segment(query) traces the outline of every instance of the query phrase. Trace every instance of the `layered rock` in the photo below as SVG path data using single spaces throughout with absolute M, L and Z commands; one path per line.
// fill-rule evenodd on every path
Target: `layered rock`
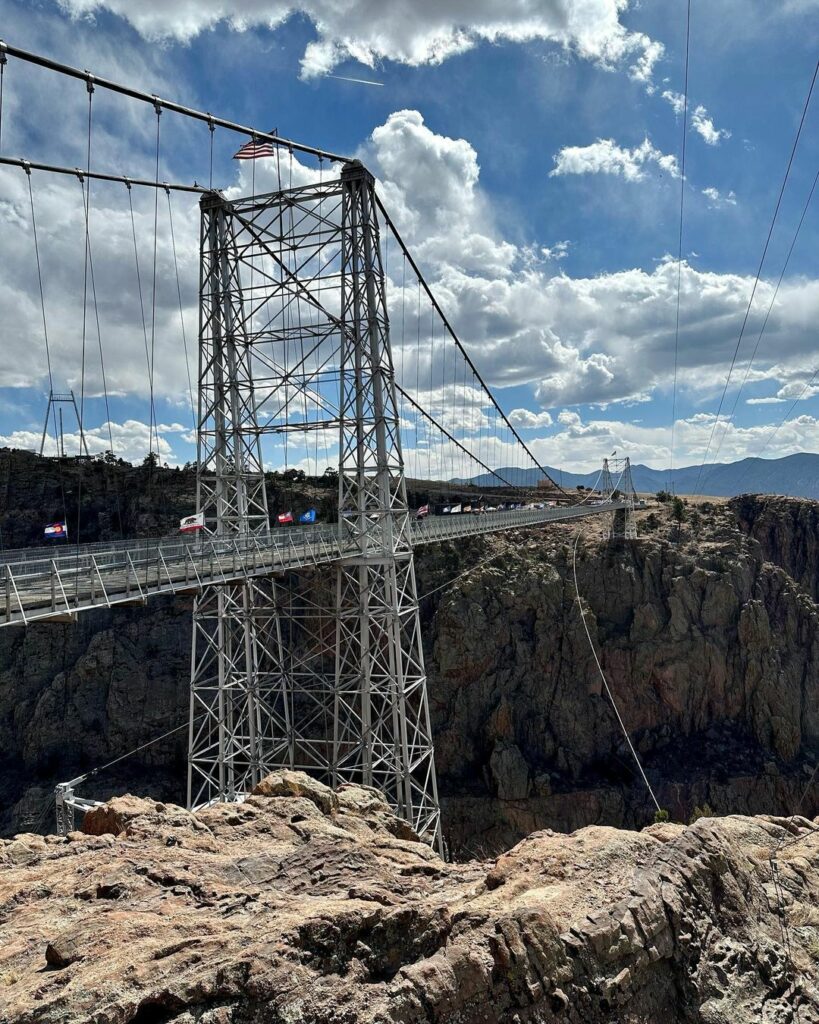
M 0 1021 L 18 1024 L 101 1021 L 119 1024 L 338 1024 L 494 1024 L 517 1022 L 720 1024 L 819 1020 L 817 893 L 819 889 L 819 825 L 804 819 L 748 818 L 700 819 L 693 827 L 658 825 L 637 833 L 592 826 L 567 835 L 538 831 L 495 861 L 446 864 L 392 816 L 377 791 L 352 786 L 335 793 L 297 773 L 276 773 L 241 805 L 217 805 L 195 815 L 174 806 L 129 796 L 88 814 L 82 831 L 64 838 L 23 835 L 0 845 Z
M 743 495 L 731 500 L 730 505 L 742 530 L 758 545 L 761 556 L 781 568 L 798 583 L 815 600 L 819 600 L 819 502 L 773 495 Z
M 765 560 L 739 529 L 731 509 L 719 506 L 701 513 L 696 533 L 689 529 L 678 538 L 666 529 L 645 529 L 639 542 L 615 546 L 594 538 L 578 546 L 576 569 L 581 603 L 619 712 L 640 754 L 661 804 L 682 821 L 706 803 L 719 812 L 775 812 L 798 805 L 819 749 L 819 609 L 783 569 Z M 654 811 L 601 680 L 584 629 L 574 585 L 571 529 L 555 527 L 544 537 L 523 536 L 496 560 L 475 569 L 442 597 L 435 622 L 432 670 L 433 715 L 439 724 L 438 761 L 453 844 L 493 851 L 544 825 L 573 829 L 595 821 L 640 827 Z M 816 788 L 809 789 L 804 807 L 812 814 L 819 810 Z

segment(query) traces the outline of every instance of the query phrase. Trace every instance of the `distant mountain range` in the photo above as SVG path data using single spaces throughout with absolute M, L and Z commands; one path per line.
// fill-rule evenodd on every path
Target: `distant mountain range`
M 674 468 L 674 490 L 680 495 L 698 493 L 707 495 L 728 497 L 743 493 L 771 493 L 819 499 L 819 454 L 801 453 L 777 459 L 748 458 L 737 462 L 706 466 L 699 481 L 700 465 Z M 669 470 L 657 470 L 640 464 L 631 466 L 636 491 L 652 493 L 670 489 Z M 554 480 L 566 489 L 573 489 L 580 485 L 591 488 L 598 479 L 598 473 L 572 473 L 546 466 L 547 470 Z M 519 486 L 532 486 L 541 478 L 538 470 L 522 470 L 510 467 L 498 471 L 510 483 Z M 470 480 L 477 486 L 490 486 L 495 479 L 486 473 Z

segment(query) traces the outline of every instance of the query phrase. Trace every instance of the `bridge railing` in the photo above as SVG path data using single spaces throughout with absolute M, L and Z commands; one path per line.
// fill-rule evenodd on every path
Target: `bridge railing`
M 357 546 L 351 529 L 342 523 L 273 530 L 266 534 L 217 537 L 199 535 L 193 540 L 178 537 L 77 546 L 59 553 L 51 549 L 24 549 L 4 554 L 0 567 L 0 625 L 71 616 L 82 610 L 142 601 L 158 593 L 195 592 L 208 584 L 225 582 L 331 562 L 354 552 Z M 457 514 L 410 520 L 410 535 L 414 545 L 580 518 L 625 507 L 622 502 L 607 502 L 594 505 Z
M 192 542 L 177 538 L 82 546 L 61 553 L 32 551 L 8 553 L 18 556 L 6 558 L 0 578 L 5 600 L 0 605 L 0 620 L 7 622 L 68 615 L 93 607 L 141 601 L 156 593 L 199 590 L 206 583 L 226 582 L 246 576 L 332 561 L 344 553 L 349 543 L 336 525 L 325 527 L 275 531 L 267 535 L 237 535 L 230 537 L 198 537 Z

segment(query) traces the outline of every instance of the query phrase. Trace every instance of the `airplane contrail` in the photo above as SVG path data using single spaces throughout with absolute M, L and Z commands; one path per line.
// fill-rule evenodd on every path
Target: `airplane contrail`
M 380 87 L 383 87 L 384 83 L 374 81 L 351 77 L 329 74 L 324 77 L 327 77 L 335 79 L 354 83 Z

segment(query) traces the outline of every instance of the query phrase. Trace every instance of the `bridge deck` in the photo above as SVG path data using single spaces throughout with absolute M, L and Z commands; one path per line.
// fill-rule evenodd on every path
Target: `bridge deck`
M 59 620 L 91 608 L 141 602 L 156 594 L 193 592 L 210 583 L 228 582 L 251 576 L 274 574 L 291 569 L 329 563 L 355 553 L 355 545 L 343 527 L 332 525 L 277 529 L 268 537 L 194 538 L 175 537 L 81 545 L 66 549 L 32 548 L 5 552 L 0 563 L 0 626 L 46 619 Z M 434 517 L 411 522 L 413 544 L 417 545 L 582 518 L 626 507 L 622 502 L 611 502 L 602 504 Z

